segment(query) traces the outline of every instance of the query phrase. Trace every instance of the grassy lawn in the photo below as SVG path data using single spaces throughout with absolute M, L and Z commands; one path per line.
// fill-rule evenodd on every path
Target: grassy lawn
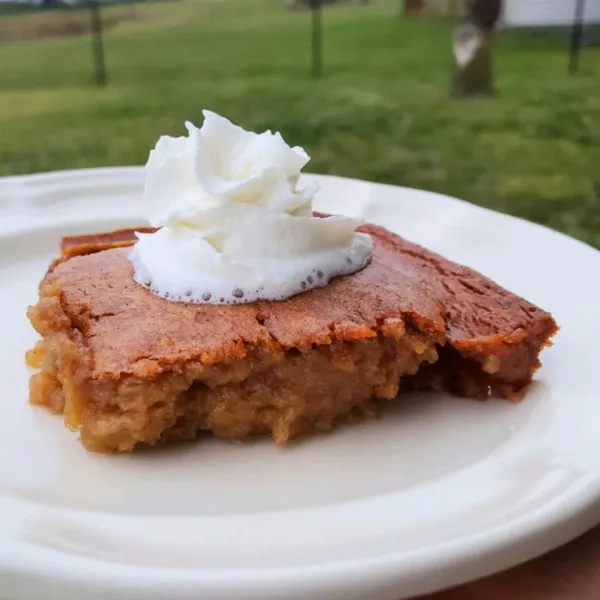
M 212 108 L 251 129 L 278 128 L 292 142 L 302 145 L 313 155 L 310 170 L 436 190 L 549 225 L 600 247 L 600 48 L 584 49 L 580 75 L 566 75 L 566 41 L 560 36 L 503 33 L 498 40 L 496 55 L 498 97 L 490 100 L 454 101 L 448 97 L 450 66 L 449 38 L 453 23 L 439 19 L 410 22 L 397 18 L 398 0 L 375 0 L 368 6 L 352 4 L 327 8 L 324 13 L 325 76 L 317 82 L 308 77 L 310 20 L 307 13 L 286 11 L 281 0 L 184 0 L 137 7 L 137 18 L 116 23 L 105 36 L 110 84 L 105 90 L 94 89 L 89 36 L 50 38 L 2 44 L 2 26 L 14 32 L 32 15 L 0 15 L 0 175 L 79 167 L 144 163 L 149 149 L 161 133 L 182 134 L 185 118 L 200 123 L 201 108 Z

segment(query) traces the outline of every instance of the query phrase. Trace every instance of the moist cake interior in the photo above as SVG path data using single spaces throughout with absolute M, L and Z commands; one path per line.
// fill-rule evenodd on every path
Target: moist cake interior
M 294 348 L 278 352 L 253 349 L 245 357 L 230 364 L 207 366 L 198 361 L 186 363 L 180 371 L 148 380 L 129 378 L 94 385 L 93 402 L 88 402 L 80 390 L 88 367 L 81 362 L 82 351 L 66 330 L 58 331 L 62 318 L 56 296 L 50 295 L 29 313 L 37 329 L 50 327 L 53 331 L 28 354 L 28 364 L 41 369 L 31 377 L 30 390 L 32 403 L 46 406 L 56 413 L 64 413 L 66 424 L 79 432 L 83 443 L 88 449 L 102 452 L 129 451 L 139 444 L 153 444 L 195 438 L 201 431 L 210 431 L 223 438 L 240 439 L 270 433 L 276 442 L 283 443 L 312 432 L 326 431 L 340 423 L 377 415 L 381 401 L 397 397 L 401 376 L 414 374 L 422 363 L 434 363 L 438 357 L 436 344 L 417 332 L 407 332 L 403 324 L 398 322 L 394 329 L 369 340 L 337 342 L 312 348 L 305 352 Z

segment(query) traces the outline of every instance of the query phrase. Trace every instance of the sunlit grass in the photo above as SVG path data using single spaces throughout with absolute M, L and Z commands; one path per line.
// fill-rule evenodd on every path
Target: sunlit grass
M 559 36 L 534 36 L 513 32 L 502 33 L 496 46 L 497 97 L 491 100 L 455 101 L 449 99 L 450 57 L 449 43 L 452 23 L 444 20 L 408 21 L 398 18 L 396 0 L 375 0 L 368 7 L 352 3 L 325 9 L 324 77 L 317 82 L 309 77 L 310 15 L 286 10 L 281 0 L 184 0 L 136 6 L 136 19 L 121 22 L 105 35 L 110 86 L 102 91 L 94 88 L 89 36 L 0 45 L 0 173 L 6 174 L 100 165 L 141 164 L 160 133 L 182 134 L 185 118 L 201 123 L 201 108 L 213 108 L 249 128 L 279 130 L 294 143 L 304 145 L 312 155 L 311 170 L 424 188 L 449 193 L 477 203 L 547 224 L 600 246 L 600 48 L 585 48 L 580 75 L 566 75 L 566 41 Z M 17 25 L 22 16 L 0 16 L 0 23 Z

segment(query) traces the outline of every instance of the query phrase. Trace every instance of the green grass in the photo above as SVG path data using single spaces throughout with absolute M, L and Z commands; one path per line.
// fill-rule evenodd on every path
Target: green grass
M 290 142 L 304 146 L 313 157 L 309 170 L 442 191 L 482 205 L 544 223 L 600 247 L 600 48 L 585 48 L 579 75 L 566 75 L 566 41 L 562 37 L 504 32 L 496 42 L 497 98 L 461 101 L 449 99 L 451 61 L 449 43 L 453 23 L 440 19 L 406 21 L 397 17 L 397 0 L 374 0 L 370 6 L 348 5 L 328 7 L 324 13 L 324 77 L 316 82 L 309 77 L 310 18 L 307 13 L 286 11 L 281 0 L 186 0 L 137 7 L 138 20 L 119 23 L 105 36 L 110 83 L 105 91 L 93 88 L 90 41 L 86 36 L 0 45 L 0 175 L 101 165 L 142 164 L 160 133 L 182 134 L 185 118 L 201 124 L 200 109 L 210 107 L 250 129 L 278 128 Z M 0 22 L 16 27 L 21 16 L 0 16 Z

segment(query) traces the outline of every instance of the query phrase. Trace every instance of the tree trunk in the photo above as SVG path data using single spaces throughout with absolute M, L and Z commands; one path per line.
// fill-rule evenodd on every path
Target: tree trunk
M 492 55 L 492 43 L 496 26 L 502 12 L 502 0 L 465 0 L 468 17 L 468 23 L 462 25 L 455 30 L 453 38 L 454 68 L 452 90 L 454 95 L 458 97 L 465 97 L 481 95 L 490 95 L 494 94 Z
M 408 18 L 414 18 L 419 16 L 422 12 L 424 8 L 425 4 L 425 0 L 403 0 L 404 10 L 404 16 Z
M 455 30 L 453 47 L 454 53 L 454 67 L 452 91 L 455 97 L 486 96 L 494 95 L 492 57 L 491 48 L 492 36 L 473 24 L 466 24 L 459 27 Z
M 502 12 L 502 0 L 466 0 L 466 7 L 469 18 L 469 22 L 477 26 L 488 33 L 494 30 Z

